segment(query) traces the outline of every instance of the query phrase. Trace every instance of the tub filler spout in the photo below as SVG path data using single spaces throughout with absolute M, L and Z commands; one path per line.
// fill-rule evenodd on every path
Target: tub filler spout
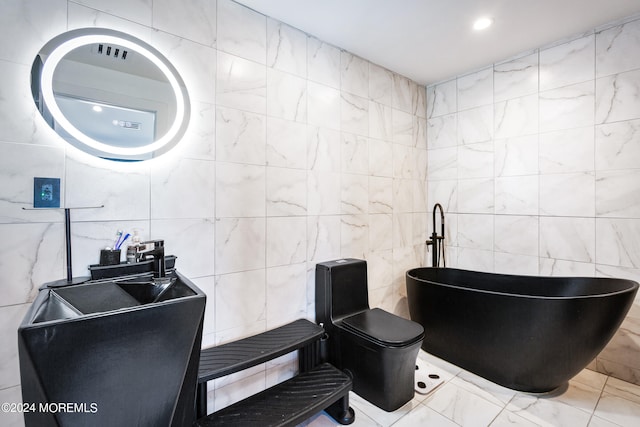
M 446 260 L 444 247 L 445 229 L 444 213 L 441 204 L 437 203 L 433 206 L 432 219 L 432 231 L 431 238 L 425 242 L 427 246 L 433 246 L 432 251 L 432 267 L 440 267 L 440 259 L 442 259 L 443 267 L 446 267 Z M 436 212 L 439 208 L 440 213 L 441 233 L 439 236 L 436 231 Z

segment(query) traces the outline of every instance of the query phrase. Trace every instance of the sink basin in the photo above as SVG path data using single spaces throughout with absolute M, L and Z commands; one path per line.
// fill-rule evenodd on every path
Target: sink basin
M 123 290 L 140 304 L 145 304 L 170 300 L 175 298 L 179 298 L 195 294 L 192 290 L 182 282 L 171 279 L 161 281 L 125 281 L 117 283 L 118 287 Z
M 45 300 L 38 304 L 31 323 L 38 323 L 48 321 L 74 318 L 86 314 L 98 313 L 143 305 L 196 295 L 197 294 L 185 281 L 176 276 L 158 280 L 152 280 L 149 276 L 135 279 L 92 282 L 60 288 L 49 289 Z
M 66 412 L 36 412 L 24 414 L 26 426 L 105 426 L 122 425 L 153 426 L 179 426 L 192 424 L 206 295 L 186 278 L 174 270 L 163 280 L 153 280 L 150 274 L 94 281 L 63 287 L 41 289 L 18 329 L 18 339 L 23 400 L 36 405 L 61 402 L 86 403 L 88 409 Z M 91 411 L 90 403 L 96 403 L 96 411 Z

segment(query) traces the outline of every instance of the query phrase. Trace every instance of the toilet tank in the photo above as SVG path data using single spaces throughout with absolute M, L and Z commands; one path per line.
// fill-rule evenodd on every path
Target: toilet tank
M 315 286 L 316 296 L 315 302 L 316 306 L 316 323 L 331 324 L 335 321 L 359 312 L 369 309 L 368 298 L 367 273 L 367 266 L 366 261 L 357 259 L 340 259 L 316 264 L 316 282 Z

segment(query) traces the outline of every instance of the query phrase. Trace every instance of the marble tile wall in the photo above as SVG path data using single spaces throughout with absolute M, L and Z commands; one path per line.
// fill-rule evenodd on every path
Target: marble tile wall
M 427 87 L 428 206 L 438 202 L 445 206 L 447 222 L 447 259 L 450 266 L 491 272 L 542 275 L 622 277 L 640 281 L 640 68 L 640 20 L 632 18 L 594 30 L 580 36 L 522 54 L 484 69 Z M 634 383 L 640 383 L 640 299 L 637 299 L 624 323 L 609 345 L 592 364 L 591 368 Z
M 143 238 L 164 238 L 168 253 L 178 255 L 177 267 L 208 294 L 203 342 L 206 347 L 272 328 L 299 317 L 314 318 L 314 263 L 347 256 L 369 259 L 370 305 L 406 313 L 404 298 L 404 271 L 424 262 L 423 238 L 426 233 L 426 101 L 424 88 L 406 78 L 229 0 L 195 0 L 184 3 L 165 0 L 119 0 L 106 3 L 98 0 L 6 0 L 0 3 L 0 190 L 0 230 L 6 243 L 0 250 L 0 269 L 3 273 L 0 312 L 0 389 L 4 395 L 20 400 L 16 329 L 41 284 L 65 276 L 63 213 L 56 211 L 23 211 L 31 204 L 33 176 L 62 177 L 63 206 L 105 206 L 72 212 L 73 270 L 76 276 L 87 274 L 87 265 L 97 263 L 99 249 L 108 245 L 117 229 L 138 230 Z M 69 29 L 96 26 L 124 31 L 151 43 L 174 63 L 187 84 L 192 103 L 192 119 L 186 136 L 175 150 L 153 161 L 129 164 L 95 159 L 63 144 L 38 115 L 30 95 L 29 72 L 33 58 L 46 41 Z M 292 374 L 296 361 L 286 357 L 240 375 L 210 383 L 210 404 L 218 408 Z M 606 186 L 633 179 L 632 175 L 598 175 Z M 633 209 L 603 204 L 598 208 L 614 214 Z M 20 425 L 20 419 L 2 420 L 1 425 Z M 628 129 L 615 129 L 621 144 Z M 613 150 L 605 158 L 616 158 Z

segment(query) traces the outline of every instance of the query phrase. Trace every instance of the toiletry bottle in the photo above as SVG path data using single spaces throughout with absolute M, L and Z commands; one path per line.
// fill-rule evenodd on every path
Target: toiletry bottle
M 127 251 L 126 255 L 127 263 L 131 263 L 130 264 L 138 262 L 138 251 L 139 253 L 141 239 L 136 228 L 133 231 L 132 244 L 127 247 Z

